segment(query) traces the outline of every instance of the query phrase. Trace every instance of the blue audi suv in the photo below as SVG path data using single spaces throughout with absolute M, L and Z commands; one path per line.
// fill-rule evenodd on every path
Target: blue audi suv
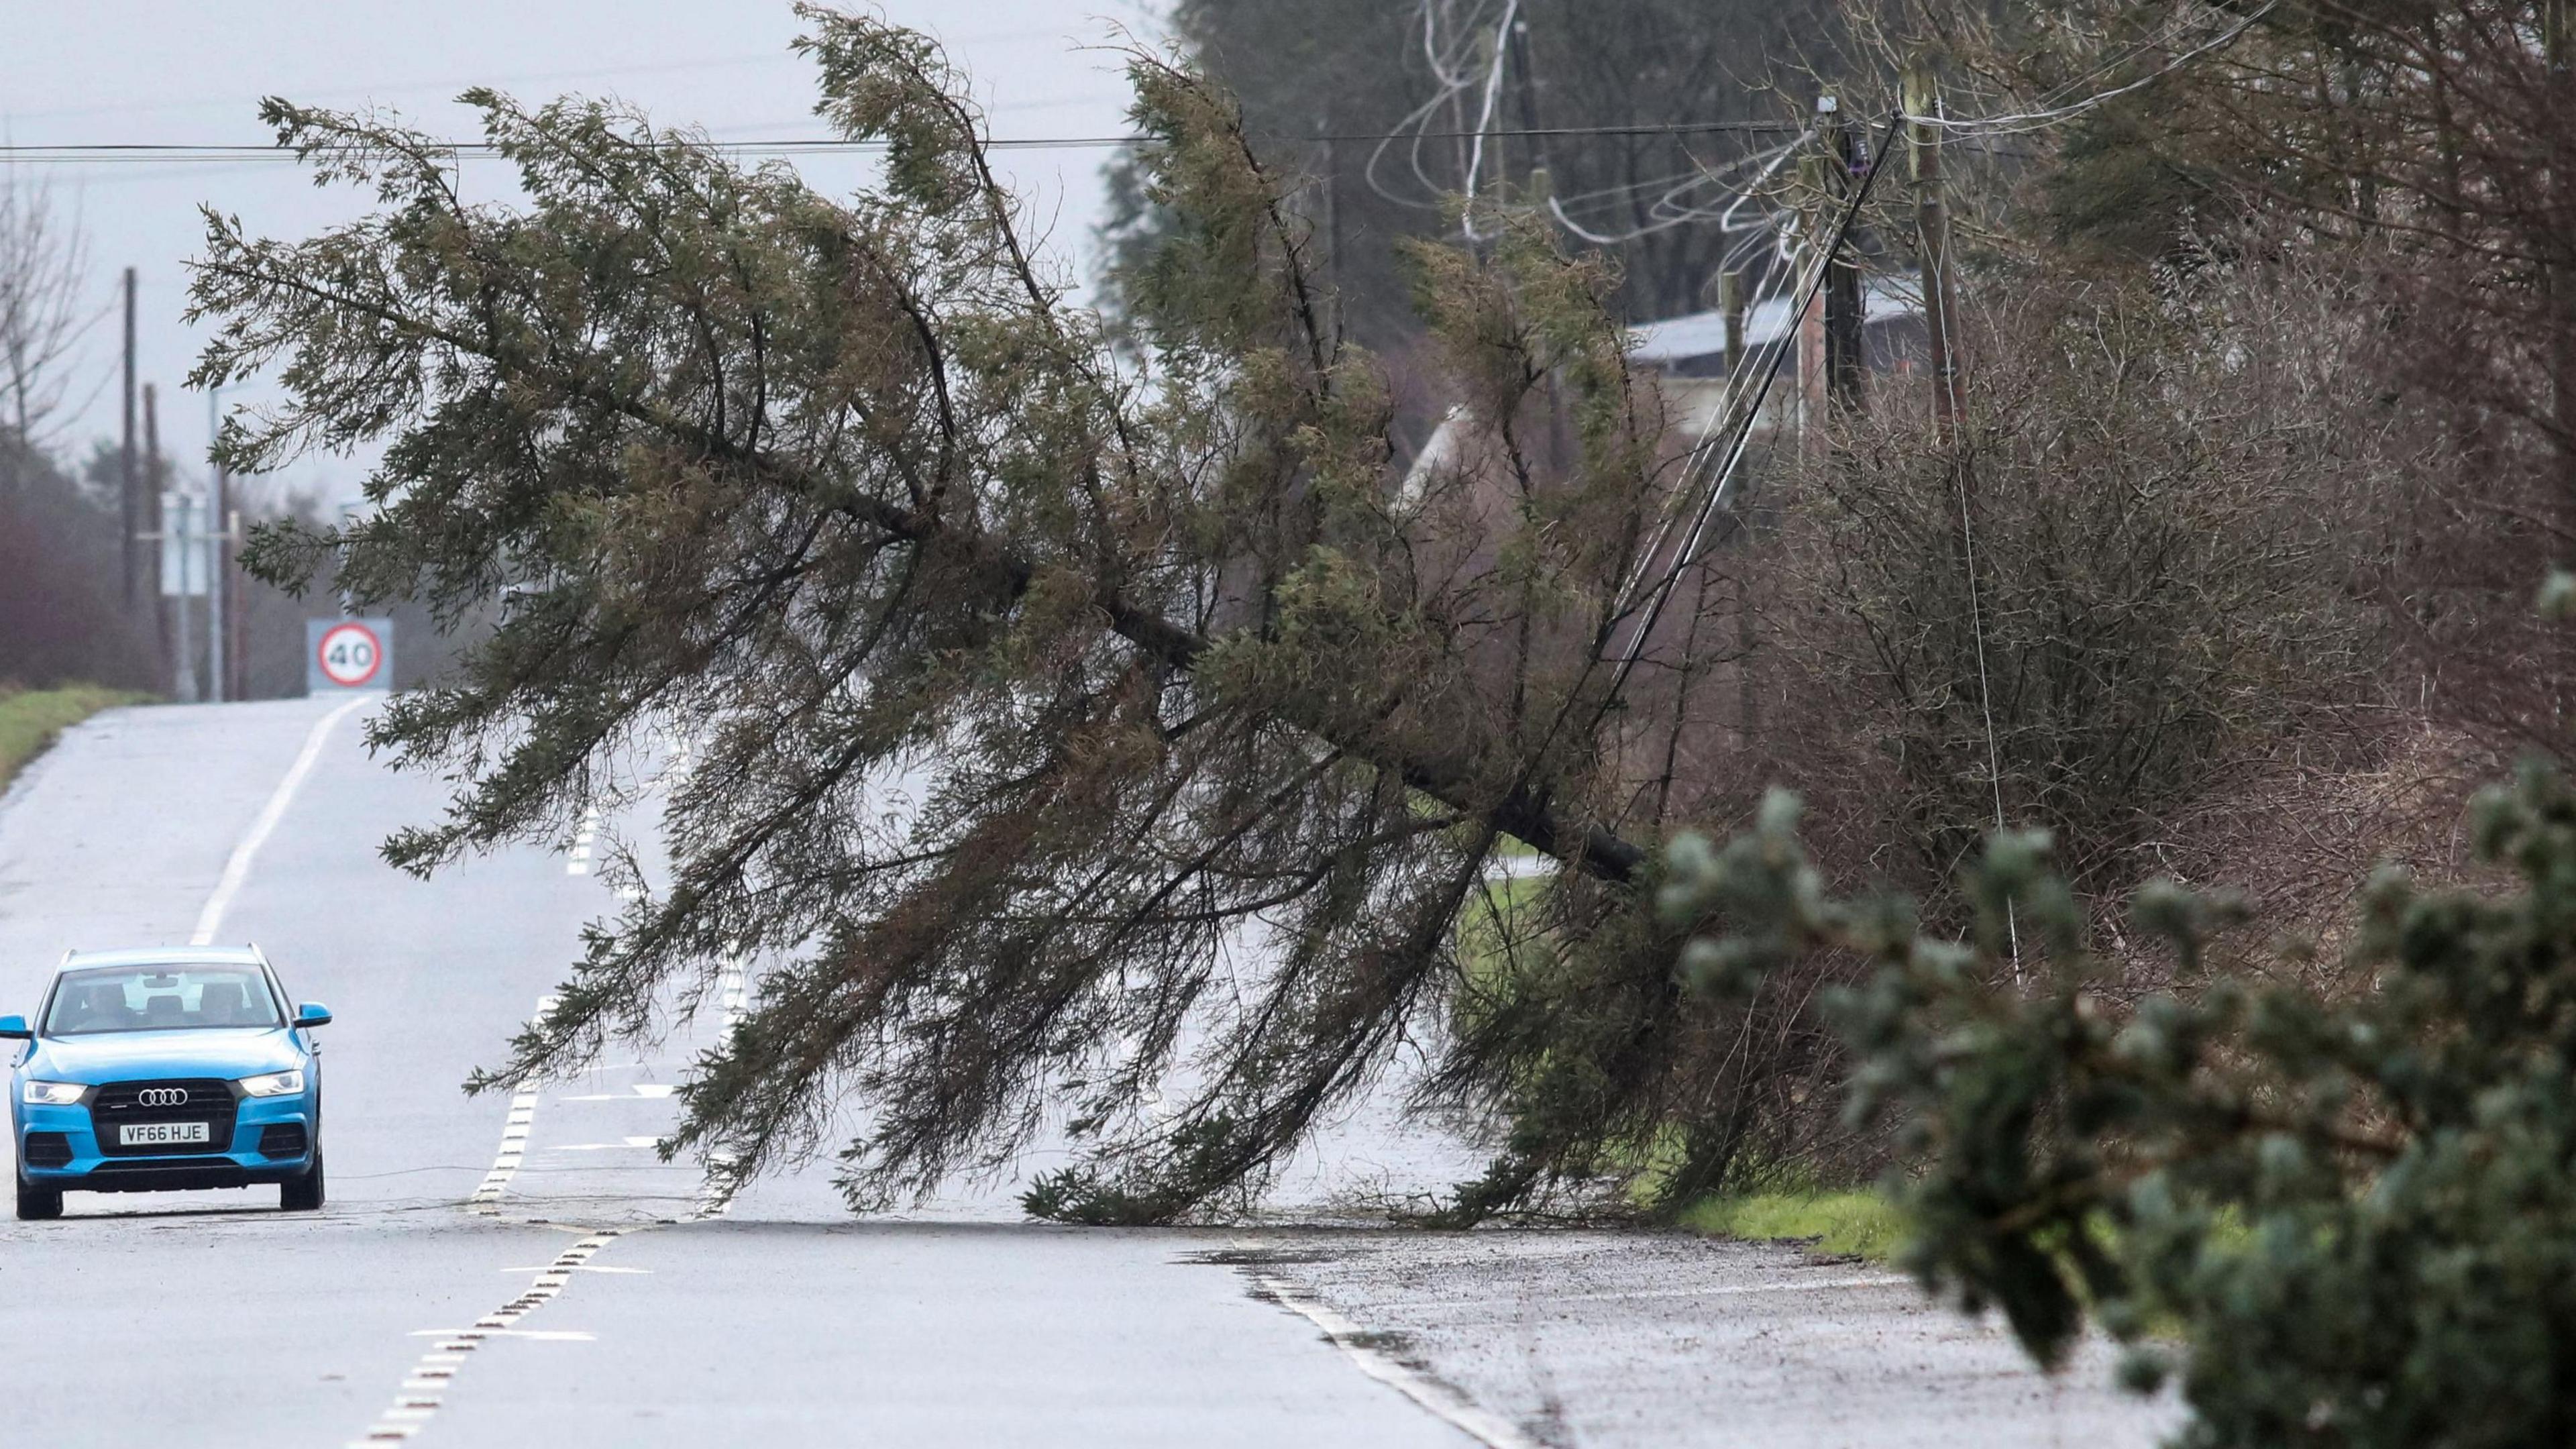
M 273 968 L 258 948 L 189 947 L 73 953 L 64 957 L 33 1024 L 20 1015 L 0 1016 L 0 1041 L 17 1041 L 9 1093 L 16 1161 L 16 1212 L 21 1220 L 59 1217 L 65 1191 L 121 1192 L 280 1185 L 283 1211 L 318 1211 L 325 1198 L 318 1029 L 332 1017 L 313 1002 L 289 1008 Z

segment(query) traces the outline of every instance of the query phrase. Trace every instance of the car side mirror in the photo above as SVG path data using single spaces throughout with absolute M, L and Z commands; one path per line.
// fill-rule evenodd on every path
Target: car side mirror
M 314 1028 L 329 1024 L 332 1020 L 332 1013 L 321 1004 L 308 1002 L 299 1005 L 295 1025 L 300 1028 Z
M 24 1016 L 12 1014 L 0 1017 L 0 1039 L 19 1040 L 32 1040 L 35 1035 Z

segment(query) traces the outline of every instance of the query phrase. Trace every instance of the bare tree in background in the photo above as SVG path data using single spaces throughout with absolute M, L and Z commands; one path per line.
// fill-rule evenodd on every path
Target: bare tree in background
M 103 313 L 85 306 L 82 283 L 87 267 L 87 239 L 76 210 L 67 215 L 58 208 L 51 184 L 28 176 L 14 165 L 0 165 L 0 408 L 0 421 L 22 445 L 35 446 L 52 415 L 62 410 L 73 380 L 67 363 L 81 336 Z

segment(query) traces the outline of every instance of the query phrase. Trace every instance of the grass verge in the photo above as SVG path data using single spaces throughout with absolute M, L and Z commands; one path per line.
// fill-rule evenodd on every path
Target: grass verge
M 148 695 L 90 685 L 72 685 L 43 690 L 12 690 L 0 685 L 0 789 L 5 789 L 21 769 L 51 745 L 61 731 L 103 710 L 144 701 Z
M 1899 1211 L 1883 1196 L 1868 1190 L 1764 1192 L 1706 1198 L 1684 1210 L 1679 1220 L 1688 1230 L 1745 1241 L 1796 1242 L 1820 1253 L 1887 1262 L 1903 1242 L 1904 1228 Z

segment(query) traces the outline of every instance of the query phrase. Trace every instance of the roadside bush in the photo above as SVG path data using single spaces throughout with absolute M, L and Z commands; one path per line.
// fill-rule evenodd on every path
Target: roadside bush
M 1956 864 L 2005 817 L 2053 831 L 2060 866 L 2080 893 L 2120 892 L 2151 872 L 2174 843 L 2170 823 L 2239 765 L 2293 735 L 2314 755 L 2334 749 L 2353 707 L 2373 701 L 2388 652 L 2381 623 L 2355 587 L 2386 553 L 2406 442 L 2373 417 L 2370 380 L 2327 339 L 2349 340 L 2326 278 L 2249 264 L 2180 277 L 1997 274 L 1979 286 L 1969 342 L 1976 360 L 1954 436 L 1897 401 L 1840 422 L 1832 449 L 1789 471 L 1768 581 L 1771 669 L 1785 678 L 1774 780 L 1797 784 L 1835 839 L 1823 857 L 1839 876 L 1862 869 L 1921 891 L 1937 912 Z
M 120 523 L 113 492 L 85 486 L 53 455 L 0 431 L 0 678 L 35 688 L 88 679 L 126 688 L 158 684 L 157 648 L 148 607 L 129 607 L 121 590 Z
M 2130 1387 L 2149 1391 L 2175 1370 L 2196 1417 L 2178 1442 L 2195 1446 L 2532 1445 L 2576 1437 L 2576 1381 L 2565 1371 L 2576 1322 L 2576 890 L 2576 787 L 2537 763 L 2475 801 L 2471 828 L 2479 859 L 2514 882 L 2494 894 L 2426 889 L 2391 871 L 2371 884 L 2348 963 L 2377 989 L 2341 1001 L 2255 974 L 2262 963 L 2200 961 L 2237 912 L 2226 897 L 2153 884 L 2132 903 L 2130 931 L 2211 977 L 2206 990 L 2117 1007 L 2102 989 L 2117 970 L 2086 944 L 2086 921 L 2043 833 L 1996 833 L 1961 880 L 1975 923 L 1964 941 L 1925 934 L 1901 897 L 1834 898 L 1798 844 L 1796 801 L 1775 795 L 1756 831 L 1718 852 L 1697 836 L 1675 842 L 1664 909 L 1711 932 L 1685 950 L 1682 973 L 1697 994 L 1734 998 L 1814 953 L 1841 954 L 1866 966 L 1826 1007 L 1856 1057 L 1848 1108 L 1856 1120 L 1893 1124 L 1901 1163 L 1888 1182 L 1911 1233 L 1900 1260 L 1972 1313 L 1996 1306 L 2037 1361 L 2055 1366 L 2088 1318 L 2131 1346 L 2121 1371 Z M 2027 992 L 1996 986 L 2014 927 L 2035 975 Z

